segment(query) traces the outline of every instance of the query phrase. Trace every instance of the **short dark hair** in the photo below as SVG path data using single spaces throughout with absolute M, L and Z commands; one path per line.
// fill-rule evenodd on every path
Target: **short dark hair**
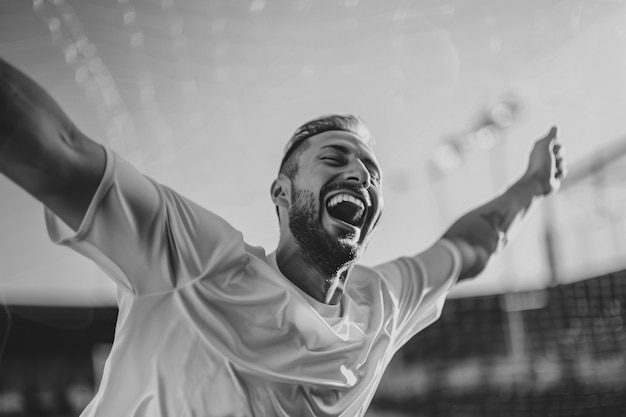
M 280 165 L 279 173 L 284 173 L 288 178 L 293 179 L 298 171 L 298 156 L 309 146 L 303 146 L 308 144 L 307 139 L 327 131 L 341 131 L 350 132 L 360 137 L 366 143 L 371 146 L 374 144 L 374 138 L 363 119 L 356 115 L 352 114 L 332 114 L 319 117 L 308 122 L 299 127 L 292 136 L 286 145 L 284 155 Z

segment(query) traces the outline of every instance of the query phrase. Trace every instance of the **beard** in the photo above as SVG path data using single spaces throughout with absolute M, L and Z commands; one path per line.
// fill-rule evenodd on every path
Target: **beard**
M 297 188 L 292 184 L 292 194 L 294 202 L 289 211 L 289 225 L 291 232 L 301 249 L 304 261 L 326 276 L 334 276 L 340 271 L 350 270 L 362 254 L 365 248 L 363 243 L 354 242 L 348 239 L 341 239 L 328 233 L 322 223 L 319 209 L 320 205 L 311 191 L 302 190 Z

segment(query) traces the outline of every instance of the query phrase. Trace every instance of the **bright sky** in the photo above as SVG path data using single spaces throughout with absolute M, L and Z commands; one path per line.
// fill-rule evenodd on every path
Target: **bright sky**
M 324 113 L 351 112 L 363 115 L 377 138 L 376 150 L 384 170 L 386 210 L 379 230 L 363 262 L 371 265 L 399 255 L 415 253 L 431 244 L 458 215 L 510 184 L 522 171 L 532 142 L 556 123 L 571 165 L 626 135 L 623 113 L 626 103 L 626 15 L 623 1 L 490 0 L 436 1 L 313 0 L 281 1 L 247 0 L 78 1 L 4 0 L 0 4 L 0 55 L 24 70 L 48 89 L 84 131 L 129 159 L 142 170 L 226 218 L 254 244 L 273 251 L 277 238 L 277 225 L 269 193 L 285 141 L 301 123 Z M 0 178 L 0 270 L 0 291 L 8 303 L 61 303 L 96 304 L 113 302 L 112 286 L 92 264 L 69 251 L 50 244 L 45 234 L 41 207 L 7 181 Z M 566 192 L 555 200 L 558 254 L 564 280 L 578 279 L 623 266 L 617 254 L 625 245 L 615 231 L 622 219 L 589 218 L 589 210 L 575 210 L 593 197 L 587 192 Z M 458 291 L 458 296 L 545 287 L 549 277 L 544 240 L 544 213 L 538 209 L 504 256 L 478 282 Z M 434 179 L 427 167 L 434 152 L 445 140 L 466 143 L 498 100 L 512 96 L 522 108 L 513 125 L 502 133 L 500 145 L 488 152 L 470 148 L 462 166 L 444 178 Z

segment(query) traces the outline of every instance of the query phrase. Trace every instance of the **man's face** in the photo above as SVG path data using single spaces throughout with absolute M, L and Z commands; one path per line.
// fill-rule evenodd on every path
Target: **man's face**
M 310 261 L 327 272 L 332 273 L 347 263 L 354 262 L 361 256 L 368 244 L 376 224 L 382 212 L 383 202 L 381 188 L 381 172 L 372 149 L 351 133 L 339 131 L 331 131 L 320 134 L 309 139 L 310 146 L 300 154 L 297 174 L 291 184 L 291 205 L 289 209 L 289 224 L 291 232 Z

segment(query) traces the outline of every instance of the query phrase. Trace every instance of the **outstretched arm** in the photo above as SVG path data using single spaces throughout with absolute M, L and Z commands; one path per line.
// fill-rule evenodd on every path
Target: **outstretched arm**
M 0 172 L 43 203 L 74 230 L 78 229 L 103 174 L 105 163 L 105 153 L 102 146 L 88 138 L 72 123 L 52 97 L 35 82 L 23 73 L 0 58 Z
M 505 246 L 512 231 L 526 216 L 533 205 L 544 197 L 557 191 L 563 178 L 566 174 L 566 169 L 562 157 L 561 145 L 556 142 L 557 129 L 553 127 L 546 136 L 536 142 L 530 155 L 527 169 L 523 176 L 500 196 L 466 214 L 454 223 L 443 236 L 456 244 L 461 252 L 462 260 L 462 268 L 460 279 L 474 277 L 483 271 L 491 257 Z

